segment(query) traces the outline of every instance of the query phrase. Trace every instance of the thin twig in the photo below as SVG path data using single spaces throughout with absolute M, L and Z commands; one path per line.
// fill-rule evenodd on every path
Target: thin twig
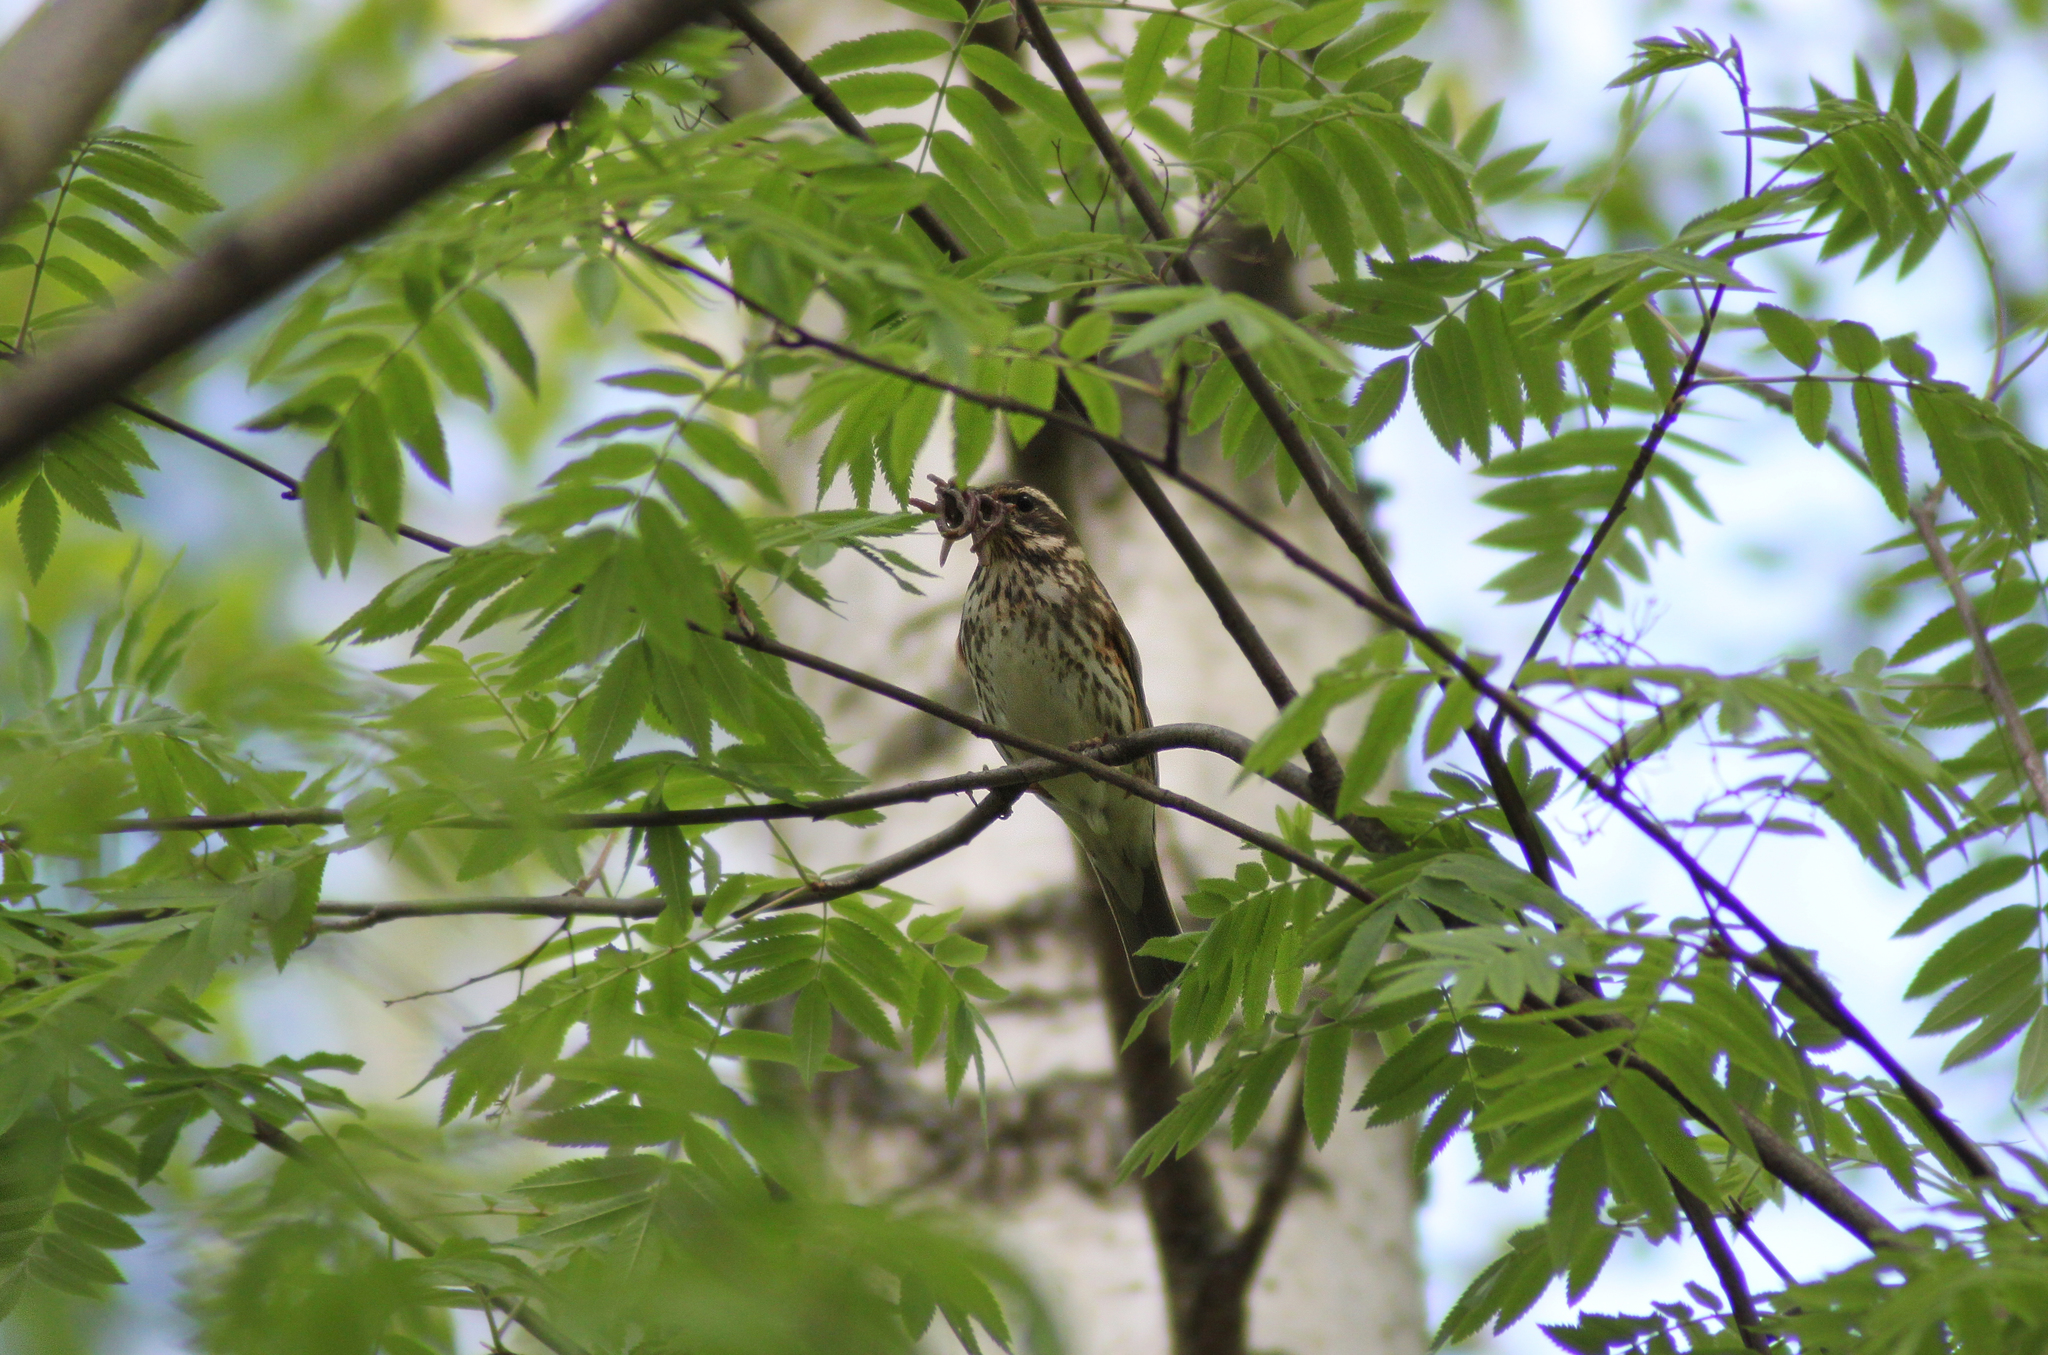
M 827 799 L 680 810 L 615 811 L 549 816 L 538 820 L 538 826 L 567 831 L 698 826 L 790 819 L 820 820 L 957 794 L 1031 784 L 1061 773 L 1060 764 L 1035 758 L 1017 763 Z M 1154 726 L 1095 745 L 1088 750 L 1092 759 L 1118 766 L 1150 753 L 1171 749 L 1205 750 L 1241 764 L 1253 743 L 1246 735 L 1198 722 Z M 304 809 L 109 821 L 99 827 L 99 833 L 214 832 L 262 827 L 337 826 L 348 821 L 344 810 Z M 1303 803 L 1318 804 L 1309 775 L 1297 766 L 1283 765 L 1263 777 Z M 466 816 L 420 825 L 440 829 L 496 830 L 537 826 L 535 821 L 507 817 Z M 1337 822 L 1356 837 L 1390 833 L 1375 820 L 1346 818 Z
M 1703 362 L 1700 369 L 1707 377 L 1696 384 L 1712 383 L 1729 386 L 1786 415 L 1793 415 L 1795 408 L 1792 396 L 1759 379 L 1731 368 Z M 1823 443 L 1867 479 L 1870 475 L 1869 462 L 1846 435 L 1831 424 L 1824 430 Z
M 286 472 L 218 438 L 135 399 L 124 397 L 112 401 L 120 408 L 222 455 L 268 478 L 286 489 L 285 498 L 295 500 L 301 498 L 301 482 Z M 460 549 L 458 542 L 400 523 L 393 530 L 395 534 L 445 554 Z M 358 520 L 381 527 L 367 512 L 358 510 Z
M 727 630 L 720 639 L 805 667 L 920 711 L 996 743 L 1047 758 L 1152 803 L 1206 823 L 1277 856 L 1360 900 L 1373 903 L 1379 896 L 1314 855 L 1191 798 L 1165 790 L 1151 782 L 1100 763 L 1087 754 L 1073 752 L 978 719 L 885 680 L 756 634 Z
M 1988 633 L 1941 538 L 1937 520 L 1939 495 L 1934 493 L 1912 507 L 1910 515 L 1927 553 L 1939 572 L 1953 600 L 1959 618 L 1970 639 L 1984 689 L 2036 795 L 2036 812 L 2048 814 L 2048 770 L 1989 640 Z

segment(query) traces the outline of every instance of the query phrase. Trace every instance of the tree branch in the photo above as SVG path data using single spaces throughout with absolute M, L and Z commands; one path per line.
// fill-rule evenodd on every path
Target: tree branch
M 554 816 L 540 819 L 541 826 L 567 831 L 696 826 L 789 819 L 821 820 L 955 794 L 1030 785 L 1062 773 L 1062 764 L 1035 757 L 1023 762 L 827 799 L 680 810 L 614 811 Z M 1090 747 L 1088 755 L 1105 764 L 1122 765 L 1150 753 L 1170 749 L 1207 751 L 1241 764 L 1253 741 L 1242 734 L 1213 725 L 1184 723 L 1155 726 Z M 348 820 L 344 810 L 303 809 L 110 821 L 97 830 L 106 834 L 145 832 L 211 832 L 262 827 L 339 826 Z M 1318 805 L 1308 774 L 1294 765 L 1283 765 L 1263 778 L 1306 804 Z M 532 826 L 532 822 L 508 817 L 467 816 L 424 825 L 431 828 L 489 830 Z M 1356 837 L 1387 831 L 1374 820 L 1348 817 L 1339 823 Z
M 57 169 L 164 32 L 182 22 L 204 0 L 46 0 L 0 47 L 0 90 L 7 92 L 0 108 L 0 225 L 9 221 Z
M 1219 321 L 1206 330 L 1244 385 L 1337 534 L 1387 601 L 1413 616 L 1413 608 L 1353 505 L 1346 503 L 1319 449 L 1309 442 L 1287 408 L 1285 402 L 1227 323 Z M 1176 237 L 1174 227 L 1128 159 L 1053 35 L 1037 0 L 1015 0 L 1015 10 L 1027 36 L 1086 130 L 1109 171 L 1155 240 L 1166 242 Z M 1184 285 L 1199 286 L 1204 282 L 1190 259 L 1176 254 L 1171 265 L 1176 276 Z
M 1757 1160 L 1764 1169 L 1874 1251 L 1892 1245 L 1900 1230 L 1823 1166 L 1805 1154 L 1752 1111 L 1738 1105 L 1739 1120 L 1757 1149 Z M 1686 1096 L 1662 1070 L 1632 1051 L 1618 1050 L 1609 1055 L 1617 1064 L 1641 1072 L 1691 1118 L 1733 1143 L 1738 1139 Z M 1604 1012 L 1572 1013 L 1570 1008 L 1595 1001 L 1593 994 L 1569 979 L 1561 985 L 1560 1026 L 1576 1033 L 1630 1028 L 1624 1019 Z
M 920 711 L 994 742 L 1051 760 L 1155 804 L 1206 823 L 1277 856 L 1362 901 L 1373 902 L 1379 897 L 1350 877 L 1315 856 L 1187 796 L 1167 791 L 1151 782 L 1105 765 L 1090 756 L 1022 735 L 973 717 L 882 679 L 755 634 L 727 630 L 718 638 L 827 675 Z
M 1241 1278 L 1239 1283 L 1247 1286 L 1257 1270 L 1295 1186 L 1308 1138 L 1308 1123 L 1303 1087 L 1298 1086 L 1279 1138 L 1270 1151 L 1248 1218 L 1229 1247 L 1229 1263 Z
M 1729 1301 L 1731 1316 L 1744 1346 L 1751 1351 L 1764 1352 L 1770 1348 L 1744 1274 L 1717 1222 L 1714 1210 L 1667 1170 L 1666 1177 Z
M 1986 692 L 2036 798 L 2036 811 L 2048 815 L 2048 769 L 2044 769 L 2042 754 L 2034 742 L 2022 713 L 1963 581 L 1941 538 L 1936 518 L 1939 499 L 1932 494 L 1910 510 L 1910 516 L 1928 554 L 1946 585 L 1971 644 Z
M 1017 785 L 995 790 L 952 825 L 904 849 L 846 873 L 793 888 L 765 893 L 733 910 L 733 918 L 800 907 L 865 891 L 965 846 L 996 820 L 1006 817 L 1028 787 Z M 349 922 L 320 925 L 321 932 L 353 932 L 404 918 L 435 917 L 484 914 L 560 918 L 585 916 L 651 920 L 667 906 L 663 900 L 591 900 L 571 895 L 552 898 L 516 898 L 402 902 L 372 905 L 335 903 L 319 905 L 317 914 L 351 917 Z
M 295 500 L 300 497 L 301 485 L 299 480 L 253 455 L 138 400 L 122 396 L 111 402 L 132 414 L 222 455 L 286 488 L 285 498 Z M 394 528 L 395 534 L 442 553 L 452 553 L 460 548 L 459 544 L 446 538 L 400 523 Z M 358 520 L 382 527 L 366 512 L 358 510 Z
M 183 351 L 252 308 L 336 251 L 378 231 L 428 196 L 478 168 L 527 131 L 565 117 L 612 69 L 712 11 L 714 0 L 612 0 L 582 18 L 525 46 L 520 57 L 481 77 L 461 84 L 424 104 L 374 148 L 324 169 L 294 195 L 272 208 L 247 213 L 181 268 L 75 332 L 61 345 L 24 363 L 0 390 L 0 472 L 5 472 L 57 430 L 128 388 L 172 354 Z
M 817 110 L 841 132 L 872 145 L 872 137 L 826 81 L 818 75 L 773 29 L 764 24 L 743 0 L 716 0 L 718 10 L 795 85 Z M 970 257 L 966 249 L 930 207 L 922 204 L 911 209 L 908 215 L 940 252 L 955 263 Z

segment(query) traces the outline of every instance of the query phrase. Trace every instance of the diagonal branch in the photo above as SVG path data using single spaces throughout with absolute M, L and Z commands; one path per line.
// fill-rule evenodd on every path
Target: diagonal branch
M 1320 450 L 1303 433 L 1281 396 L 1226 321 L 1207 327 L 1210 337 L 1247 390 L 1336 533 L 1386 600 L 1412 615 L 1413 609 L 1354 506 L 1345 501 Z M 1155 240 L 1173 240 L 1177 232 L 1129 160 L 1051 31 L 1038 0 L 1015 0 L 1015 10 L 1028 38 L 1093 141 L 1108 170 Z M 1181 283 L 1198 287 L 1204 281 L 1184 253 L 1173 258 L 1172 269 Z
M 1728 1299 L 1732 1319 L 1745 1348 L 1759 1352 L 1769 1351 L 1770 1343 L 1762 1328 L 1760 1318 L 1743 1271 L 1719 1226 L 1714 1212 L 1708 1204 L 1667 1171 L 1667 1180 Z
M 717 0 L 717 9 L 808 98 L 814 108 L 844 134 L 873 145 L 872 137 L 834 90 L 774 30 L 761 21 L 744 0 Z M 953 262 L 963 262 L 969 255 L 958 239 L 929 206 L 921 204 L 911 209 L 908 215 L 934 245 Z
M 1931 495 L 1911 509 L 1910 516 L 1928 554 L 1944 581 L 1973 649 L 1983 686 L 2036 798 L 2036 811 L 2048 815 L 2048 770 L 1990 642 L 1986 629 L 1942 540 L 1936 518 L 1939 498 Z
M 43 185 L 99 117 L 134 68 L 143 61 L 159 38 L 199 7 L 203 0 L 46 0 L 0 47 L 0 90 L 7 91 L 0 109 L 0 225 L 4 225 Z
M 565 118 L 615 67 L 712 12 L 713 0 L 610 0 L 584 17 L 523 47 L 520 57 L 481 77 L 461 84 L 424 104 L 376 146 L 324 169 L 297 193 L 275 206 L 246 214 L 182 267 L 71 334 L 60 346 L 23 364 L 0 389 L 0 472 L 5 472 L 56 431 L 130 387 L 167 358 L 190 348 L 342 248 L 380 231 L 430 195 L 477 169 L 533 128 Z
M 285 499 L 300 498 L 301 484 L 298 479 L 255 456 L 138 400 L 122 396 L 112 403 L 138 417 L 218 453 L 262 475 L 285 488 Z M 400 523 L 394 528 L 395 534 L 445 554 L 459 550 L 458 542 Z M 382 527 L 366 512 L 358 510 L 358 520 Z
M 1233 1239 L 1227 1253 L 1227 1262 L 1242 1284 L 1248 1284 L 1257 1271 L 1297 1181 L 1308 1138 L 1308 1122 L 1304 1086 L 1298 1086 L 1280 1136 L 1269 1153 L 1247 1221 Z

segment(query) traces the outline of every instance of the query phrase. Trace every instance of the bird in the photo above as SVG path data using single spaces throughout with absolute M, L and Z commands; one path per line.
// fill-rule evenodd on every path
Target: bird
M 935 503 L 912 502 L 939 519 L 942 567 L 954 541 L 970 537 L 977 562 L 962 609 L 958 646 L 985 722 L 1065 748 L 1128 735 L 1150 726 L 1138 653 L 1117 608 L 1089 562 L 1067 517 L 1049 495 L 1022 482 L 1006 481 L 971 489 L 930 476 L 938 489 Z M 1160 866 L 1153 803 L 1078 772 L 1041 783 L 1033 790 L 1057 812 L 1080 846 L 1107 898 L 1139 994 L 1153 998 L 1179 974 L 1181 963 L 1138 953 L 1147 941 L 1181 933 Z M 1129 764 L 1130 773 L 1157 784 L 1156 757 L 1148 755 Z M 1022 761 L 1030 755 L 999 744 L 1005 762 Z

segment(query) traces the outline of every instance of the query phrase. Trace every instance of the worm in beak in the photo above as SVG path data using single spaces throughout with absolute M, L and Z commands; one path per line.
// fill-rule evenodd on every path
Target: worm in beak
M 1009 507 L 984 492 L 960 486 L 956 481 L 942 481 L 935 474 L 928 477 L 934 485 L 934 501 L 911 500 L 911 506 L 934 516 L 942 542 L 940 563 L 943 568 L 954 542 L 963 538 L 971 538 L 973 551 L 979 554 L 988 537 L 1008 516 Z

